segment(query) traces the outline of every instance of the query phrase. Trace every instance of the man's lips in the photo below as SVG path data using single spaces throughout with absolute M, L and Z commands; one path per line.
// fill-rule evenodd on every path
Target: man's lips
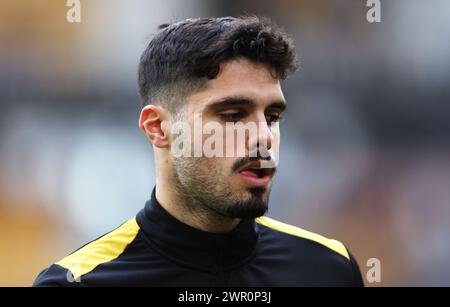
M 274 172 L 274 168 L 261 168 L 261 161 L 257 160 L 249 163 L 243 166 L 238 172 L 241 178 L 248 184 L 253 186 L 266 187 L 270 182 Z

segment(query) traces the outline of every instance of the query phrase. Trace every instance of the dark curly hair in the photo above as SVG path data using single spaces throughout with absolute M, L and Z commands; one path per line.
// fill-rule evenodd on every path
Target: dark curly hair
M 279 27 L 267 18 L 254 16 L 247 16 L 238 18 L 230 17 L 189 19 L 171 24 L 165 24 L 160 26 L 161 31 L 152 39 L 141 57 L 139 65 L 139 90 L 143 107 L 149 103 L 162 105 L 172 112 L 176 112 L 188 95 L 202 88 L 208 79 L 214 79 L 219 72 L 221 63 L 240 57 L 244 57 L 256 62 L 265 63 L 273 72 L 275 77 L 283 80 L 297 69 L 298 64 L 293 43 L 290 37 Z

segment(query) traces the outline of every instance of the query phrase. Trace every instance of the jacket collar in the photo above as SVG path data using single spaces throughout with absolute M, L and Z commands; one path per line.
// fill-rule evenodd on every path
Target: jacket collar
M 154 188 L 150 200 L 146 202 L 144 209 L 139 212 L 136 218 L 144 234 L 146 241 L 161 254 L 173 261 L 183 265 L 210 272 L 218 272 L 232 269 L 245 263 L 252 258 L 255 252 L 258 239 L 258 235 L 255 229 L 255 223 L 254 219 L 243 219 L 232 231 L 225 233 L 212 233 L 199 230 L 181 222 L 175 218 L 164 209 L 156 198 L 155 193 L 156 188 Z

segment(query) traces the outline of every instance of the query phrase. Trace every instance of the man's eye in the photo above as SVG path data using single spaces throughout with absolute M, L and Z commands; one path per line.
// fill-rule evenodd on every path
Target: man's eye
M 280 115 L 276 114 L 270 114 L 266 116 L 266 121 L 269 123 L 278 122 L 283 118 Z
M 233 113 L 226 113 L 220 114 L 221 118 L 226 122 L 237 122 L 243 118 L 243 113 L 239 112 L 235 112 Z

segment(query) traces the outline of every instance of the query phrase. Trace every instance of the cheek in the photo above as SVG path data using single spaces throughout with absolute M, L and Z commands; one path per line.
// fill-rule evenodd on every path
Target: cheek
M 226 180 L 233 175 L 232 167 L 236 159 L 235 158 L 215 157 L 213 158 L 204 158 L 202 164 L 202 173 L 209 176 L 218 177 L 222 178 L 222 180 Z
M 233 158 L 220 157 L 216 157 L 214 158 L 210 158 L 208 159 L 212 161 L 210 162 L 218 169 L 219 169 L 222 175 L 225 176 L 229 175 L 231 172 L 232 166 L 235 159 Z
M 230 175 L 232 165 L 231 161 L 227 161 L 227 159 L 223 158 L 214 158 L 216 157 L 210 158 L 204 157 L 199 159 L 196 163 L 195 168 L 203 174 L 213 176 L 222 176 L 222 177 Z
M 272 134 L 274 141 L 276 138 L 279 142 L 280 136 L 280 130 L 279 123 L 274 123 L 270 128 L 270 130 Z
M 278 154 L 279 147 L 280 143 L 280 130 L 278 125 L 277 127 L 272 129 L 272 146 L 271 151 L 276 154 Z

